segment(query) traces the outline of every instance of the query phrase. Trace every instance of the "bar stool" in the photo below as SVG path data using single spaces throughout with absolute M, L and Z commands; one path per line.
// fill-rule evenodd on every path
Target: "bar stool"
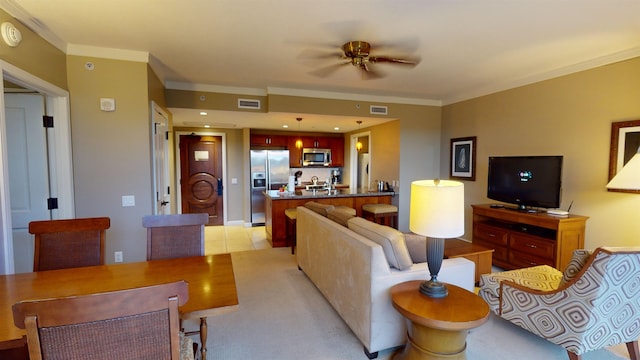
M 296 238 L 296 232 L 297 208 L 290 208 L 285 210 L 286 222 L 286 233 L 287 245 L 291 244 L 291 254 L 295 254 L 295 248 L 297 239 Z
M 363 217 L 370 220 L 382 225 L 387 225 L 397 229 L 398 227 L 398 210 L 396 206 L 387 204 L 363 204 L 362 209 Z

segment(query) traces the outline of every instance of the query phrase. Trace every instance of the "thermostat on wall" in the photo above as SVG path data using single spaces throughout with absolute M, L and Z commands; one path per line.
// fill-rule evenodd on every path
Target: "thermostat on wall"
M 115 99 L 111 98 L 101 98 L 100 101 L 100 109 L 103 111 L 109 111 L 107 112 L 115 111 Z

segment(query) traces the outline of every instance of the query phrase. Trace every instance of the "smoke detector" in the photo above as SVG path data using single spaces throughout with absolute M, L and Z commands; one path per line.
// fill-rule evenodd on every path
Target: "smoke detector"
M 21 32 L 10 22 L 5 22 L 1 24 L 0 29 L 2 37 L 6 44 L 11 47 L 15 47 L 21 42 L 22 38 Z

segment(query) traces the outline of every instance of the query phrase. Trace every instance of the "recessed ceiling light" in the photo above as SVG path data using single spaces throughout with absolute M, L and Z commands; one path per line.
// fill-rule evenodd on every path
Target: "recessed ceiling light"
M 209 115 L 207 113 L 207 112 L 201 111 L 203 112 L 198 113 L 203 116 Z
M 335 129 L 336 131 L 341 129 L 338 127 L 334 127 L 334 131 Z
M 289 126 L 285 124 L 286 125 L 281 126 L 284 128 L 288 128 Z
M 206 125 L 205 123 L 204 128 L 210 128 L 211 126 L 207 124 Z

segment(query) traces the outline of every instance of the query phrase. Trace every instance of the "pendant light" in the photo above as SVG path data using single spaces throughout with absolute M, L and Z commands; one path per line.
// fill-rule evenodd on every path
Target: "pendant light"
M 298 138 L 295 143 L 295 147 L 298 149 L 301 149 L 303 145 L 302 139 L 301 138 L 299 134 L 298 137 Z M 302 120 L 302 118 L 300 117 L 296 118 L 296 119 L 298 123 L 298 129 L 300 132 L 300 123 Z
M 363 146 L 362 142 L 360 142 L 359 137 L 356 143 L 356 150 L 358 151 L 362 150 Z M 363 122 L 359 120 L 357 121 L 356 121 L 358 125 L 358 129 L 360 132 L 360 124 Z

